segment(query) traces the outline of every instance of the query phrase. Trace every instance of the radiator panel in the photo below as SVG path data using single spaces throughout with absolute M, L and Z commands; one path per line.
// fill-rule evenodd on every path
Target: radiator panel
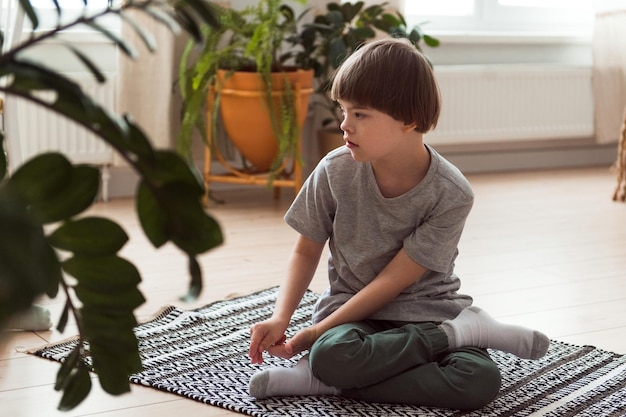
M 488 66 L 441 66 L 434 69 L 440 86 L 442 101 L 442 111 L 437 128 L 425 136 L 430 144 L 460 144 L 557 139 L 587 138 L 593 136 L 593 105 L 590 68 L 531 65 L 492 65 Z
M 74 163 L 88 163 L 102 165 L 113 163 L 114 154 L 112 148 L 101 139 L 83 127 L 63 116 L 23 99 L 18 98 L 17 110 L 18 116 L 20 144 L 22 160 L 26 161 L 36 155 L 48 151 L 60 151 Z M 90 95 L 94 100 L 108 109 L 114 111 L 115 107 L 115 79 L 108 79 L 106 84 L 98 84 L 95 80 L 78 78 L 78 82 L 86 93 Z M 38 96 L 46 100 L 54 100 L 54 95 L 49 92 L 42 92 Z

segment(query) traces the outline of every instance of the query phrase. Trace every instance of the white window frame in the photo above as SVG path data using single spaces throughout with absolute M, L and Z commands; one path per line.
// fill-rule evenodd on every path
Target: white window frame
M 463 37 L 487 39 L 492 38 L 496 43 L 498 39 L 505 39 L 510 40 L 514 38 L 527 41 L 532 40 L 539 42 L 552 42 L 556 41 L 589 43 L 591 39 L 593 27 L 593 15 L 592 0 L 588 0 L 590 6 L 584 10 L 575 7 L 561 8 L 553 8 L 526 6 L 512 6 L 499 4 L 497 0 L 474 0 L 474 14 L 466 16 L 415 15 L 407 5 L 414 6 L 425 0 L 403 0 L 400 5 L 400 9 L 404 13 L 409 25 L 423 24 L 423 28 L 427 33 L 442 37 Z
M 61 6 L 63 11 L 61 22 L 69 22 L 82 15 L 88 15 L 95 14 L 107 8 L 108 0 L 89 0 L 87 6 L 84 5 L 83 0 L 58 0 Z M 31 0 L 31 4 L 35 8 L 39 21 L 39 26 L 37 30 L 42 31 L 49 30 L 53 28 L 57 25 L 58 19 L 57 11 L 52 0 Z M 106 16 L 99 20 L 101 24 L 115 33 L 119 33 L 120 24 L 119 19 L 115 16 Z M 95 34 L 95 30 L 86 26 L 76 26 L 70 30 L 74 33 L 79 33 L 84 35 Z M 30 30 L 31 25 L 29 20 L 25 18 L 25 31 Z M 0 0 L 3 1 L 16 1 L 14 0 Z

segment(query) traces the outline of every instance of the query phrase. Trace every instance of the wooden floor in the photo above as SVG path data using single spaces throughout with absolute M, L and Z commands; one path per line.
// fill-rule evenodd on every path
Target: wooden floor
M 476 303 L 499 319 L 541 329 L 552 338 L 578 344 L 588 344 L 626 354 L 626 204 L 610 201 L 616 180 L 608 168 L 481 175 L 469 176 L 477 196 L 461 242 L 457 270 L 463 282 L 462 291 L 473 296 Z M 225 245 L 201 257 L 205 278 L 205 292 L 191 307 L 277 285 L 280 281 L 295 234 L 281 220 L 293 194 L 286 190 L 281 200 L 275 201 L 267 190 L 245 188 L 216 193 L 226 203 L 211 207 L 210 211 L 222 224 L 226 239 Z M 134 386 L 131 394 L 113 398 L 103 393 L 97 383 L 86 401 L 72 413 L 56 412 L 59 395 L 52 388 L 58 364 L 26 354 L 24 350 L 73 335 L 76 328 L 68 328 L 63 336 L 55 332 L 12 332 L 0 353 L 0 406 L 3 416 L 111 416 L 115 417 L 188 415 L 201 416 L 232 416 L 236 414 L 147 388 Z M 187 281 L 184 258 L 172 246 L 153 250 L 139 230 L 130 199 L 97 204 L 93 212 L 113 217 L 123 224 L 132 237 L 123 254 L 134 261 L 143 274 L 142 288 L 149 301 L 138 310 L 139 319 L 146 319 L 164 304 L 180 304 L 176 298 L 185 292 Z M 311 288 L 315 291 L 324 290 L 326 278 L 323 261 Z M 41 300 L 57 317 L 63 301 L 59 300 Z

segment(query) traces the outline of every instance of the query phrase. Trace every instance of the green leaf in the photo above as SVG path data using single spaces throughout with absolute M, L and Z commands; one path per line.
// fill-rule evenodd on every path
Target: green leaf
M 78 280 L 78 287 L 84 288 L 107 297 L 114 295 L 116 296 L 122 291 L 133 290 L 141 281 L 141 277 L 138 270 L 132 263 L 127 260 L 117 256 L 98 256 L 76 255 L 65 260 L 62 264 L 63 269 Z
M 145 299 L 143 295 L 138 289 L 134 287 L 124 290 L 118 290 L 113 293 L 104 293 L 92 290 L 89 286 L 79 284 L 74 289 L 77 296 L 83 304 L 87 307 L 105 312 L 125 311 L 130 312 L 144 303 Z
M 439 39 L 435 38 L 434 38 L 431 36 L 424 34 L 423 37 L 424 42 L 429 46 L 432 47 L 437 47 L 441 44 L 440 43 Z
M 163 11 L 156 7 L 147 6 L 141 10 L 144 11 L 157 21 L 163 24 L 168 27 L 171 32 L 177 35 L 181 32 L 181 28 L 177 21 L 169 15 Z
M 90 350 L 93 359 L 94 369 L 98 376 L 103 389 L 110 394 L 117 395 L 130 390 L 128 376 L 133 373 L 140 372 L 142 368 L 141 359 L 138 353 L 138 343 L 133 328 L 133 323 L 137 323 L 131 312 L 120 313 L 119 310 L 112 313 L 104 313 L 97 309 L 85 306 L 82 311 L 83 321 L 86 337 L 89 342 Z
M 130 387 L 129 376 L 133 373 L 142 370 L 132 371 L 128 371 L 128 365 L 134 358 L 131 359 L 130 355 L 118 354 L 113 354 L 110 349 L 101 347 L 98 343 L 94 343 L 90 347 L 94 365 L 94 369 L 98 376 L 101 385 L 104 391 L 112 395 L 119 395 L 130 392 Z
M 43 224 L 51 223 L 68 219 L 80 213 L 89 207 L 95 199 L 99 188 L 99 171 L 97 168 L 85 165 L 73 166 L 69 184 L 60 192 L 44 201 L 40 201 L 30 207 L 32 212 Z
M 69 300 L 66 300 L 66 302 L 63 309 L 62 314 L 56 327 L 58 332 L 63 333 L 67 324 L 69 318 L 69 314 L 70 308 L 71 305 Z
M 180 2 L 175 4 L 175 8 L 178 9 L 184 4 L 185 7 L 189 7 L 195 11 L 199 15 L 203 22 L 213 27 L 220 27 L 220 22 L 218 16 L 218 10 L 214 4 L 210 2 L 197 0 L 188 0 L 184 3 Z
M 88 368 L 81 362 L 75 370 L 68 376 L 66 384 L 64 388 L 64 392 L 58 407 L 59 411 L 69 411 L 73 409 L 85 399 L 91 390 L 91 379 Z
M 94 21 L 87 20 L 85 23 L 87 25 L 98 31 L 106 37 L 110 39 L 113 43 L 117 45 L 120 49 L 123 52 L 132 59 L 137 59 L 137 53 L 133 47 L 118 36 L 114 33 L 105 27 L 100 25 Z
M 346 58 L 348 53 L 348 49 L 342 38 L 336 38 L 331 41 L 329 48 L 329 58 L 332 69 L 338 68 L 342 61 Z
M 50 298 L 55 298 L 59 290 L 59 286 L 63 279 L 61 265 L 56 252 L 50 245 L 46 245 L 42 250 L 42 256 L 40 260 L 42 268 L 44 272 L 45 290 L 46 295 Z
M 136 210 L 140 223 L 145 234 L 155 248 L 159 248 L 169 240 L 170 236 L 167 225 L 167 216 L 161 208 L 153 193 L 151 192 L 144 179 L 138 185 L 136 196 Z
M 50 280 L 59 275 L 54 270 L 54 259 L 50 259 L 51 249 L 45 237 L 43 229 L 28 213 L 25 205 L 22 199 L 7 187 L 1 187 L 0 192 L 0 278 L 1 282 L 0 297 L 0 322 L 31 305 L 36 297 L 42 294 L 50 289 Z M 57 260 L 56 267 L 60 266 Z
M 155 52 L 157 47 L 156 42 L 154 38 L 151 33 L 147 31 L 142 27 L 138 24 L 129 16 L 125 12 L 121 12 L 119 15 L 135 32 L 140 38 L 150 52 Z
M 184 8 L 177 8 L 176 11 L 176 16 L 178 21 L 185 30 L 195 41 L 199 43 L 203 41 L 202 33 L 201 29 L 195 21 L 193 16 L 190 11 L 189 11 Z
M 174 183 L 162 188 L 159 191 L 171 197 L 161 199 L 165 206 L 168 213 L 168 227 L 172 242 L 187 254 L 194 255 L 203 253 L 221 244 L 223 240 L 219 224 L 205 212 L 200 200 L 193 189 L 184 184 L 178 184 Z
M 4 134 L 1 130 L 0 133 L 0 182 L 2 182 L 6 176 L 8 172 L 7 170 L 8 168 L 7 157 L 6 151 L 4 145 Z
M 89 306 L 84 306 L 81 310 L 81 318 L 87 332 L 91 334 L 94 331 L 103 330 L 101 331 L 110 330 L 119 332 L 130 331 L 137 326 L 137 321 L 133 314 L 132 314 L 127 311 L 105 312 L 92 308 Z
M 12 176 L 9 181 L 11 187 L 15 188 L 20 195 L 29 203 L 39 203 L 52 197 L 68 186 L 71 180 L 72 166 L 66 157 L 59 153 L 46 153 L 34 157 L 19 167 Z
M 70 380 L 70 376 L 72 372 L 77 366 L 79 364 L 81 345 L 77 344 L 75 347 L 62 363 L 57 373 L 54 389 L 57 391 L 63 390 L 68 384 Z
M 76 220 L 70 220 L 66 222 L 58 228 L 49 236 L 49 240 L 52 245 L 59 249 L 74 252 L 75 254 L 92 255 L 100 255 L 115 254 L 125 245 L 128 240 L 128 236 L 125 232 L 118 224 L 111 220 L 100 217 L 86 217 Z
M 33 31 L 38 28 L 39 24 L 37 14 L 32 6 L 30 2 L 30 0 L 19 0 L 20 5 L 24 11 L 31 23 Z
M 139 166 L 147 181 L 156 186 L 162 186 L 171 183 L 183 183 L 192 188 L 195 192 L 197 196 L 202 196 L 204 192 L 204 187 L 201 179 L 196 169 L 194 168 L 184 159 L 178 153 L 168 150 L 159 150 L 154 153 L 154 159 L 147 161 L 139 161 Z
M 341 6 L 341 10 L 344 15 L 345 22 L 351 22 L 364 6 L 364 1 L 359 1 L 353 4 L 351 3 L 346 3 Z
M 79 50 L 70 44 L 66 43 L 65 45 L 68 47 L 87 68 L 98 82 L 103 83 L 106 81 L 106 77 L 95 64 L 91 59 Z

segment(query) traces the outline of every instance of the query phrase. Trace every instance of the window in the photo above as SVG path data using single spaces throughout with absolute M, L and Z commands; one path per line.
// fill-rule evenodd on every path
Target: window
M 89 0 L 86 6 L 84 0 L 57 0 L 63 12 L 60 19 L 61 24 L 69 22 L 82 15 L 92 15 L 102 11 L 107 8 L 108 0 Z M 39 21 L 39 30 L 44 30 L 54 28 L 60 20 L 56 9 L 53 0 L 29 0 L 37 13 Z M 100 23 L 110 29 L 115 30 L 119 25 L 116 17 L 107 16 L 100 20 Z M 92 32 L 94 30 L 84 27 L 77 27 L 73 30 Z M 25 25 L 26 29 L 30 28 L 30 22 L 26 18 Z
M 591 37 L 594 16 L 592 0 L 440 0 L 436 1 L 414 0 L 404 0 L 403 10 L 409 22 L 419 23 L 427 21 L 427 31 L 434 33 L 471 33 L 488 34 L 486 33 L 541 35 Z

